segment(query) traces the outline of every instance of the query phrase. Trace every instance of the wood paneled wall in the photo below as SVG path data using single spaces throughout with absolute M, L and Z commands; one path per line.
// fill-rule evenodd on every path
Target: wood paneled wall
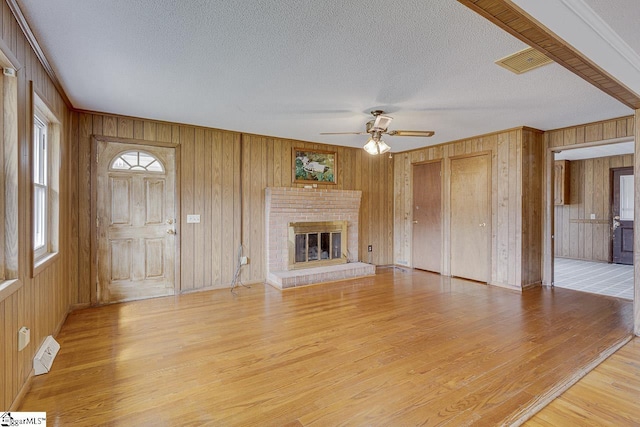
M 0 4 L 0 48 L 17 70 L 17 147 L 18 153 L 16 167 L 18 171 L 18 263 L 17 282 L 0 294 L 0 409 L 9 409 L 29 378 L 32 367 L 32 359 L 45 337 L 56 332 L 66 317 L 69 307 L 76 300 L 73 292 L 77 287 L 77 260 L 71 248 L 78 245 L 75 224 L 77 213 L 73 207 L 73 202 L 77 197 L 77 172 L 73 158 L 74 147 L 70 143 L 69 135 L 72 129 L 72 115 L 31 48 L 5 1 Z M 29 81 L 33 81 L 34 87 L 60 121 L 62 132 L 60 144 L 60 207 L 59 256 L 35 276 L 31 278 L 31 188 L 30 165 L 31 137 L 31 96 Z M 22 351 L 17 350 L 17 334 L 21 325 L 31 329 L 31 343 Z
M 318 188 L 362 191 L 359 225 L 359 256 L 362 261 L 380 265 L 391 264 L 393 251 L 393 160 L 386 156 L 370 156 L 361 149 L 343 147 L 243 134 L 243 176 L 242 180 L 243 198 L 243 242 L 246 255 L 250 258 L 250 263 L 242 273 L 242 279 L 248 281 L 263 280 L 266 271 L 264 249 L 264 224 L 265 208 L 264 188 L 269 187 L 305 186 L 292 183 L 293 162 L 293 148 L 328 150 L 337 151 L 337 184 L 318 184 Z M 373 252 L 367 253 L 367 245 L 372 245 Z
M 521 283 L 524 288 L 541 283 L 542 275 L 542 260 L 543 254 L 542 227 L 544 208 L 543 204 L 544 174 L 544 138 L 542 133 L 524 128 L 522 138 L 522 158 L 518 174 L 522 174 L 522 192 L 521 205 L 518 210 L 522 216 L 522 228 L 521 232 L 522 244 L 519 250 L 521 257 Z
M 241 194 L 240 190 L 241 134 L 208 129 L 183 127 L 180 140 L 181 158 L 180 178 L 181 184 L 180 246 L 181 258 L 181 292 L 207 288 L 228 286 L 235 272 L 237 248 L 240 241 L 241 213 Z M 186 224 L 186 214 L 201 214 L 201 224 Z
M 553 148 L 583 144 L 588 143 L 599 143 L 619 138 L 634 137 L 634 121 L 632 116 L 603 121 L 591 123 L 570 127 L 546 131 L 544 135 L 546 148 Z
M 228 285 L 234 273 L 235 251 L 239 241 L 240 213 L 239 179 L 240 169 L 240 134 L 199 127 L 86 112 L 79 112 L 78 117 L 78 149 L 80 171 L 79 210 L 80 260 L 78 302 L 86 304 L 95 302 L 95 282 L 91 276 L 91 255 L 90 236 L 92 231 L 91 199 L 94 195 L 90 186 L 91 166 L 92 136 L 112 137 L 116 141 L 124 141 L 154 144 L 170 143 L 176 146 L 178 175 L 177 180 L 180 194 L 177 226 L 179 249 L 175 255 L 180 258 L 179 292 Z M 186 224 L 186 214 L 201 214 L 200 224 Z
M 412 266 L 412 210 L 413 198 L 412 164 L 430 160 L 444 159 L 443 212 L 443 263 L 441 271 L 445 275 L 450 274 L 450 191 L 449 178 L 451 157 L 486 151 L 490 152 L 492 160 L 491 195 L 492 216 L 491 227 L 491 284 L 518 289 L 540 282 L 541 245 L 539 224 L 542 213 L 542 170 L 543 148 L 542 133 L 533 129 L 519 128 L 395 155 L 394 177 L 395 185 L 394 260 L 397 265 Z M 524 203 L 528 209 L 523 210 Z
M 544 247 L 543 260 L 543 284 L 550 285 L 552 281 L 553 269 L 552 258 L 556 252 L 555 247 L 559 243 L 550 237 L 554 234 L 554 218 L 556 210 L 553 206 L 553 168 L 554 156 L 553 152 L 563 147 L 576 147 L 603 144 L 620 139 L 627 139 L 634 138 L 635 129 L 634 116 L 629 116 L 548 131 L 544 133 L 545 154 L 544 173 L 545 180 L 544 199 L 545 212 L 543 224 L 543 243 Z M 595 199 L 591 198 L 591 205 L 586 205 L 585 209 L 600 209 L 596 212 L 584 212 L 587 217 L 591 213 L 597 213 L 597 219 L 603 219 L 605 206 L 597 207 L 603 204 L 593 203 Z M 580 252 L 580 245 L 583 247 L 583 254 L 589 254 L 590 247 L 586 240 L 590 235 L 584 234 L 585 241 L 584 246 L 578 241 L 578 247 L 573 249 L 573 253 Z M 602 225 L 594 228 L 592 223 L 591 244 L 593 244 L 593 239 L 605 234 Z M 562 241 L 560 250 L 564 252 L 566 243 L 571 229 L 567 230 L 565 226 L 562 236 L 556 237 Z M 590 167 L 604 168 L 604 163 L 595 163 Z M 609 186 L 595 180 L 596 184 L 603 188 Z M 598 247 L 595 254 L 599 254 L 604 250 Z M 594 172 L 589 173 L 585 165 L 586 178 Z M 591 183 L 590 188 L 595 184 Z
M 609 262 L 611 247 L 610 224 L 610 168 L 633 166 L 633 155 L 624 155 L 574 161 L 569 161 L 570 179 L 570 204 L 555 206 L 555 256 L 578 259 Z M 595 219 L 591 219 L 591 214 L 595 214 Z
M 243 254 L 249 258 L 249 264 L 241 268 L 241 279 L 244 283 L 259 282 L 265 280 L 264 203 L 264 188 L 300 185 L 292 183 L 292 147 L 337 151 L 338 168 L 337 185 L 319 184 L 320 187 L 363 191 L 360 215 L 360 253 L 362 259 L 379 265 L 392 263 L 393 239 L 393 161 L 386 156 L 372 157 L 359 149 L 312 143 L 125 117 L 86 112 L 78 113 L 78 138 L 80 177 L 79 201 L 80 271 L 78 302 L 89 304 L 95 287 L 90 276 L 91 189 L 90 184 L 90 163 L 92 134 L 127 140 L 175 143 L 180 153 L 178 164 L 181 207 L 179 223 L 180 249 L 180 292 L 227 287 L 231 284 L 235 271 L 239 246 L 243 245 Z M 186 214 L 201 214 L 200 224 L 186 224 Z M 370 258 L 366 250 L 368 245 L 374 246 Z

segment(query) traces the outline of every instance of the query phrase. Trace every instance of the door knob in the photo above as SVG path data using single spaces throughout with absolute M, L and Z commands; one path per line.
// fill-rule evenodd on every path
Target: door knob
M 614 216 L 613 219 L 616 220 L 620 220 L 620 216 Z
M 413 224 L 417 224 L 418 222 L 418 220 L 413 220 Z
M 173 219 L 168 219 L 167 218 L 166 223 L 170 225 L 171 224 L 173 224 Z
M 167 232 L 167 234 L 174 235 L 176 234 L 176 231 L 173 229 L 168 229 Z

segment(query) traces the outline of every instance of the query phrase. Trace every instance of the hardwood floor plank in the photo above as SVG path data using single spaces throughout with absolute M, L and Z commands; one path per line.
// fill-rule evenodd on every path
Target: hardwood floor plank
M 640 402 L 638 398 L 640 394 L 640 338 L 636 337 L 588 374 L 572 387 L 543 409 L 524 425 L 533 427 L 551 425 L 589 425 L 636 426 L 640 425 Z
M 224 289 L 92 308 L 71 313 L 57 338 L 62 347 L 50 374 L 36 377 L 19 410 L 46 411 L 51 425 L 166 425 L 413 425 L 498 425 L 519 416 L 549 390 L 600 357 L 601 353 L 632 334 L 632 302 L 561 289 L 533 289 L 523 294 L 419 271 L 383 269 L 374 277 L 281 291 L 262 285 L 239 289 L 238 297 Z M 638 387 L 625 381 L 625 369 L 618 366 L 605 371 L 621 396 L 634 394 Z M 626 366 L 637 364 L 638 356 L 626 356 Z M 549 425 L 544 417 L 530 425 Z

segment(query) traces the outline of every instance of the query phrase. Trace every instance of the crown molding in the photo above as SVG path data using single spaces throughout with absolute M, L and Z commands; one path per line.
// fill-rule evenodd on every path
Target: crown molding
M 564 5 L 570 10 L 617 53 L 632 67 L 640 73 L 640 55 L 633 50 L 597 13 L 582 0 L 561 0 Z
M 73 108 L 73 107 L 53 68 L 47 58 L 30 27 L 16 0 L 5 0 L 8 5 L 20 28 L 41 64 L 65 103 L 69 108 Z

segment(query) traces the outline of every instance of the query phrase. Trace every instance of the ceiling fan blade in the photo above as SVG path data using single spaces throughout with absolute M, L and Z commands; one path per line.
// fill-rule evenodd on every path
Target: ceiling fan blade
M 383 132 L 386 131 L 389 125 L 393 119 L 392 117 L 381 115 L 376 115 L 375 118 L 372 128 L 382 130 Z
M 365 132 L 323 132 L 319 134 L 322 135 L 366 135 L 369 133 Z
M 422 137 L 430 137 L 434 135 L 436 133 L 433 131 L 425 131 L 403 130 L 395 130 L 387 133 L 388 135 L 393 136 L 399 136 Z

